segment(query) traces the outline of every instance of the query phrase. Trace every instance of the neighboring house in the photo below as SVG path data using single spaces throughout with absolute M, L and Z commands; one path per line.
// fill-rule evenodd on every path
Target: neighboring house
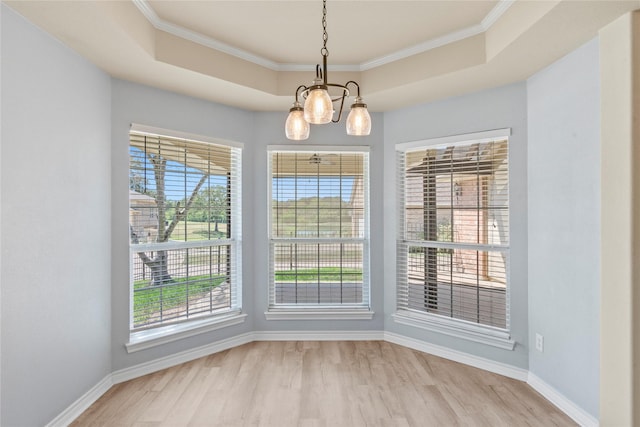
M 506 185 L 506 142 L 501 144 L 495 153 L 487 151 L 487 146 L 480 145 L 455 150 L 451 147 L 428 152 L 418 151 L 409 154 L 407 167 L 409 172 L 406 182 L 405 195 L 406 210 L 405 225 L 409 234 L 419 239 L 436 240 L 440 242 L 466 242 L 482 244 L 497 244 L 508 241 L 505 231 L 506 216 L 500 214 L 499 208 L 507 208 Z M 491 281 L 493 276 L 492 270 L 497 272 L 499 277 L 506 270 L 505 261 L 498 254 L 485 254 L 476 260 L 475 251 L 455 250 L 451 261 L 451 254 L 446 251 L 439 251 L 439 270 L 449 271 L 451 267 L 458 273 L 478 271 L 484 280 Z M 431 237 L 424 236 L 426 215 L 436 215 L 437 228 Z M 477 170 L 470 164 L 480 155 L 483 170 Z M 424 210 L 424 205 L 431 205 L 433 210 L 429 213 Z
M 157 235 L 158 219 L 158 211 L 155 198 L 149 196 L 132 190 L 129 190 L 129 199 L 130 206 L 129 210 L 130 224 L 133 231 L 140 241 L 145 241 L 149 242 L 154 241 Z

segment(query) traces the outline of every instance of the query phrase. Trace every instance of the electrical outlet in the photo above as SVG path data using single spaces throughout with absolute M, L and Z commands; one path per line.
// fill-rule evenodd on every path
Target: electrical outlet
M 542 352 L 544 351 L 544 338 L 541 334 L 537 333 L 536 332 L 535 339 L 535 345 L 537 351 Z

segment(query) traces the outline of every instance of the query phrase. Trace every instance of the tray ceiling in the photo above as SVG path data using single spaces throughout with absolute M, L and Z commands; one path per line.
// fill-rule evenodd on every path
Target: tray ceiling
M 256 111 L 288 110 L 296 86 L 311 83 L 322 44 L 322 3 L 318 0 L 276 1 L 172 1 L 137 0 L 129 1 L 9 1 L 5 3 L 113 76 L 225 104 Z M 509 1 L 362 1 L 330 0 L 327 4 L 329 80 L 342 83 L 352 79 L 360 82 L 363 96 L 371 111 L 385 111 L 518 81 L 526 78 L 597 35 L 599 29 L 626 12 L 640 8 L 640 0 L 626 1 L 601 0 Z

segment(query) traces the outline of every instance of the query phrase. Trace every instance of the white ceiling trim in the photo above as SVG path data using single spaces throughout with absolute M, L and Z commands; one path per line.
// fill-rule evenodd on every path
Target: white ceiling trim
M 508 9 L 516 0 L 501 0 L 487 15 L 481 22 L 481 26 L 483 27 L 483 31 L 487 31 Z
M 146 0 L 131 0 L 151 24 L 157 29 L 233 56 L 238 58 L 275 71 L 312 71 L 316 69 L 316 64 L 301 64 L 279 63 L 232 46 L 215 39 L 169 22 L 159 17 L 151 7 Z M 364 71 L 384 65 L 471 37 L 486 32 L 516 0 L 500 0 L 479 24 L 453 32 L 437 38 L 429 40 L 411 47 L 355 65 L 332 65 L 331 69 L 335 71 Z
M 421 53 L 480 34 L 486 32 L 516 0 L 500 0 L 496 5 L 485 17 L 479 24 L 459 30 L 431 40 L 429 40 L 409 48 L 403 49 L 392 54 L 377 58 L 360 64 L 360 71 L 364 71 Z
M 400 50 L 389 55 L 383 56 L 360 64 L 360 71 L 364 71 L 384 65 L 419 54 L 423 53 L 427 51 L 483 33 L 485 31 L 480 23 L 479 24 L 433 39 L 429 40 L 414 46 Z
M 149 22 L 157 29 L 202 45 L 222 52 L 267 68 L 276 71 L 280 71 L 280 64 L 258 55 L 255 55 L 227 44 L 215 39 L 166 21 L 158 16 L 146 0 L 131 0 L 142 13 Z
M 316 64 L 300 64 L 280 63 L 279 66 L 278 71 L 300 71 L 304 72 L 311 71 L 315 72 L 316 68 Z M 331 71 L 354 72 L 358 72 L 362 70 L 360 65 L 339 65 L 330 64 Z

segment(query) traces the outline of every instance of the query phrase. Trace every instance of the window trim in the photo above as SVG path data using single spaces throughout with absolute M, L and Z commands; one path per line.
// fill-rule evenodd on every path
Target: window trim
M 164 325 L 138 330 L 132 330 L 133 302 L 132 283 L 129 279 L 129 305 L 128 314 L 129 342 L 125 343 L 125 347 L 128 353 L 139 351 L 203 333 L 243 323 L 248 315 L 242 312 L 242 155 L 244 144 L 239 142 L 134 123 L 131 123 L 128 135 L 133 133 L 213 144 L 240 150 L 238 166 L 235 171 L 236 178 L 234 195 L 232 199 L 232 204 L 235 208 L 235 219 L 232 223 L 232 237 L 227 239 L 186 242 L 166 242 L 161 244 L 153 243 L 139 244 L 135 249 L 153 250 L 160 245 L 167 249 L 204 247 L 213 245 L 217 246 L 228 245 L 231 257 L 232 271 L 235 271 L 235 296 L 231 296 L 231 307 L 213 312 L 207 315 Z M 129 243 L 127 252 L 131 263 L 131 255 L 135 252 Z M 130 278 L 133 271 L 130 264 L 129 269 Z
M 371 320 L 375 314 L 371 309 L 370 245 L 370 172 L 369 168 L 370 146 L 312 145 L 267 145 L 267 151 L 268 171 L 267 188 L 268 217 L 267 238 L 269 246 L 268 276 L 267 309 L 264 313 L 266 320 Z M 271 163 L 271 155 L 276 152 L 343 153 L 365 153 L 367 157 L 364 173 L 367 179 L 363 180 L 364 200 L 364 235 L 362 239 L 346 238 L 336 240 L 347 241 L 357 241 L 363 243 L 363 289 L 366 287 L 366 301 L 364 301 L 365 292 L 363 291 L 363 303 L 356 305 L 303 305 L 272 305 L 272 277 L 273 269 L 271 248 L 275 241 L 281 241 L 291 240 L 290 238 L 273 240 L 272 235 L 272 211 L 271 207 L 273 174 Z M 299 238 L 294 240 L 304 241 L 313 239 Z
M 471 133 L 432 138 L 423 140 L 419 140 L 400 143 L 395 145 L 395 151 L 409 151 L 416 148 L 435 146 L 463 142 L 472 140 L 479 143 L 492 141 L 501 138 L 507 138 L 511 136 L 511 128 L 503 128 L 497 129 Z
M 407 309 L 398 309 L 392 316 L 395 323 L 410 326 L 459 338 L 508 350 L 513 350 L 515 346 L 515 341 L 511 339 L 510 332 L 497 328 L 485 325 L 477 324 L 454 318 L 449 318 Z
M 235 141 L 195 134 L 179 131 L 150 126 L 134 123 L 130 124 L 130 132 L 139 133 L 162 137 L 174 138 L 197 142 L 202 142 L 219 145 L 229 146 L 235 148 L 244 149 L 244 143 L 237 142 Z
M 297 309 L 291 308 L 272 308 L 264 313 L 266 320 L 371 320 L 375 313 L 369 309 L 361 308 L 349 308 L 333 307 L 325 309 L 320 309 L 316 307 L 305 308 L 301 307 Z
M 447 317 L 398 306 L 397 295 L 400 290 L 401 274 L 407 269 L 400 265 L 399 259 L 396 259 L 396 292 L 395 313 L 391 315 L 392 319 L 396 323 L 446 335 L 507 350 L 513 351 L 516 344 L 511 337 L 511 325 L 508 321 L 505 329 L 474 323 L 460 319 Z M 400 143 L 395 145 L 396 156 L 415 149 L 447 145 L 470 141 L 477 143 L 489 142 L 502 138 L 509 138 L 511 134 L 511 127 L 492 130 L 461 134 Z M 397 250 L 401 250 L 401 246 L 406 245 L 404 231 L 404 192 L 400 189 L 397 193 L 396 199 L 397 207 L 397 227 L 396 234 Z M 506 301 L 507 319 L 511 319 L 510 308 L 511 283 L 509 263 L 507 260 L 506 273 L 507 286 L 505 295 Z M 404 181 L 404 171 L 400 171 L 400 163 L 396 159 L 396 170 L 397 188 L 401 187 Z M 435 246 L 449 247 L 454 245 L 440 242 Z M 506 248 L 508 261 L 510 259 L 511 245 Z M 481 246 L 491 249 L 493 245 L 473 245 L 474 247 Z
M 140 331 L 131 333 L 129 341 L 125 346 L 128 353 L 132 353 L 176 341 L 185 338 L 220 329 L 243 323 L 246 319 L 248 315 L 241 312 L 240 308 L 235 310 L 226 310 L 218 314 L 183 322 Z

